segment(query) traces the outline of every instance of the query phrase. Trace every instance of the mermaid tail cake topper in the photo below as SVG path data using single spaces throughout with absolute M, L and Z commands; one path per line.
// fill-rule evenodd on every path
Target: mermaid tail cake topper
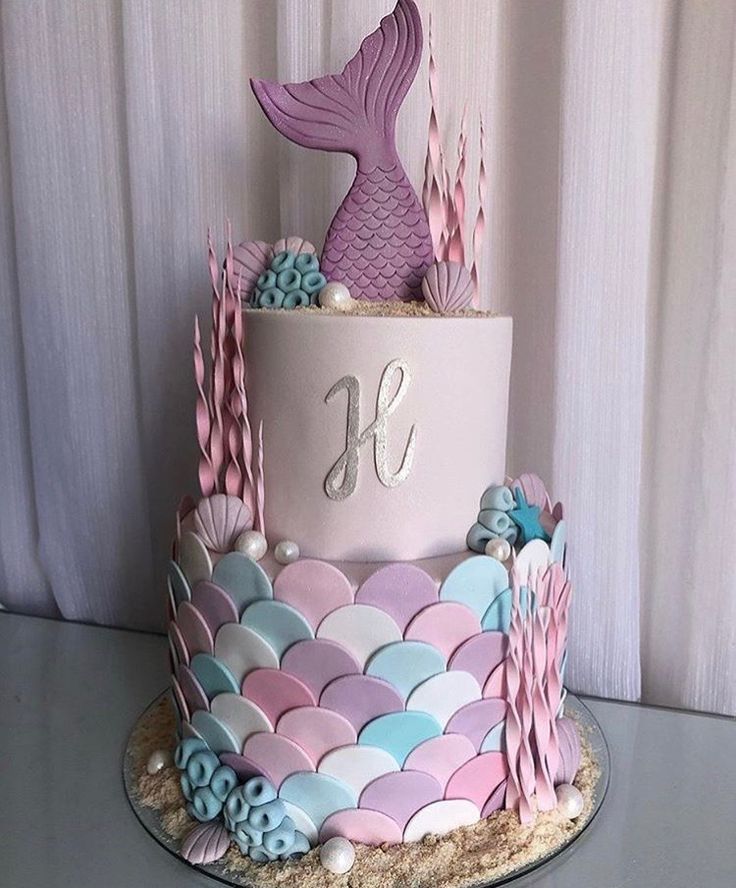
M 357 160 L 356 178 L 329 226 L 320 266 L 327 279 L 345 283 L 355 297 L 372 300 L 421 299 L 421 282 L 434 257 L 428 221 L 400 161 L 395 144 L 395 119 L 417 71 L 422 51 L 422 23 L 414 0 L 398 0 L 395 10 L 381 21 L 379 28 L 363 40 L 359 49 L 340 74 L 329 75 L 300 83 L 285 84 L 254 79 L 250 83 L 265 114 L 280 133 L 303 147 L 348 153 Z

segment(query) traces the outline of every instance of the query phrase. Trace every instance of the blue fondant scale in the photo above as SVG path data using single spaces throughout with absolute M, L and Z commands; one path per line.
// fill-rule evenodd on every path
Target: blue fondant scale
M 357 800 L 354 793 L 346 784 L 326 774 L 311 772 L 299 772 L 286 778 L 279 790 L 279 797 L 303 810 L 318 830 L 330 814 L 340 810 L 356 808 Z
M 192 658 L 190 668 L 210 700 L 221 693 L 239 693 L 240 689 L 237 682 L 228 668 L 211 654 L 199 653 Z
M 564 561 L 564 557 L 566 542 L 566 525 L 564 520 L 560 520 L 557 524 L 552 534 L 550 545 L 550 553 L 552 561 L 556 562 L 562 565 Z
M 181 604 L 185 601 L 191 601 L 191 593 L 189 585 L 184 574 L 178 564 L 173 560 L 169 562 L 168 571 L 168 577 L 172 592 L 177 606 Z
M 213 572 L 212 581 L 226 591 L 230 596 L 238 609 L 238 613 L 242 614 L 246 607 L 254 601 L 273 598 L 272 586 L 265 572 L 255 561 L 238 552 L 233 552 L 224 556 L 216 565 Z
M 438 649 L 427 643 L 419 641 L 401 641 L 392 643 L 379 650 L 368 662 L 364 673 L 382 679 L 393 685 L 402 696 L 404 701 L 415 687 L 425 680 L 446 670 L 446 662 L 444 656 Z
M 383 715 L 369 722 L 360 733 L 358 740 L 359 744 L 379 747 L 390 753 L 401 767 L 409 755 L 419 744 L 442 734 L 443 730 L 438 721 L 428 713 L 416 711 L 405 711 Z
M 197 710 L 192 717 L 192 726 L 212 750 L 218 754 L 229 752 L 240 754 L 241 750 L 238 740 L 223 723 L 209 712 L 202 710 Z
M 442 585 L 439 599 L 457 601 L 466 605 L 477 614 L 478 619 L 482 621 L 489 607 L 499 594 L 509 587 L 507 571 L 498 560 L 484 555 L 479 555 L 466 560 L 453 569 Z
M 241 624 L 249 627 L 263 637 L 274 650 L 280 659 L 289 647 L 299 641 L 314 638 L 314 633 L 309 623 L 296 609 L 285 603 L 273 600 L 259 600 L 248 606 L 241 617 Z

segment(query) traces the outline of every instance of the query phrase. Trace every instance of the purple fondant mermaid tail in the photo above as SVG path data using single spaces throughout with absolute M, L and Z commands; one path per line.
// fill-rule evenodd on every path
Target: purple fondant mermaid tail
M 393 12 L 382 20 L 378 29 L 363 40 L 360 48 L 341 73 L 290 85 L 252 79 L 251 86 L 267 117 L 282 134 L 303 147 L 349 153 L 357 159 L 356 178 L 329 227 L 320 266 L 327 279 L 345 282 L 355 297 L 376 300 L 421 298 L 420 282 L 434 258 L 428 222 L 396 151 L 394 121 L 416 73 L 421 55 L 422 39 L 421 20 L 414 0 L 399 0 Z

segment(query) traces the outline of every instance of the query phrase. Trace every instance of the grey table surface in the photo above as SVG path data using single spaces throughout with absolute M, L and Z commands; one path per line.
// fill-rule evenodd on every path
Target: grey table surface
M 167 646 L 164 637 L 4 614 L 0 615 L 0 887 L 5 888 L 101 888 L 163 888 L 219 884 L 187 867 L 157 844 L 139 824 L 129 806 L 122 785 L 121 764 L 127 736 L 141 710 L 167 685 Z M 543 868 L 513 883 L 520 887 L 584 886 L 592 888 L 718 888 L 736 885 L 736 721 L 599 700 L 587 701 L 607 737 L 612 757 L 611 786 L 599 816 L 571 849 Z

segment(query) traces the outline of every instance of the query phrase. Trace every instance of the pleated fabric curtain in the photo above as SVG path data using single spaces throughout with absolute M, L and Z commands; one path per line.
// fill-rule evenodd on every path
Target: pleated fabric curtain
M 617 0 L 418 0 L 426 26 L 432 14 L 442 133 L 452 162 L 464 104 L 468 110 L 469 216 L 475 214 L 480 112 L 487 132 L 488 222 L 480 272 L 483 305 L 515 316 L 515 343 L 509 439 L 509 471 L 537 470 L 567 507 L 576 593 L 568 684 L 579 692 L 736 713 L 736 549 L 731 543 L 736 497 L 736 169 L 736 7 L 731 1 Z M 0 601 L 10 610 L 134 628 L 159 629 L 163 626 L 163 572 L 179 496 L 196 490 L 191 343 L 193 315 L 208 316 L 205 236 L 209 225 L 221 246 L 228 218 L 236 237 L 271 240 L 294 232 L 318 244 L 352 177 L 351 159 L 297 148 L 274 134 L 246 85 L 250 75 L 297 81 L 340 68 L 393 2 L 385 0 L 0 0 L 0 324 Z M 398 148 L 417 187 L 422 180 L 428 112 L 427 54 L 399 118 Z

